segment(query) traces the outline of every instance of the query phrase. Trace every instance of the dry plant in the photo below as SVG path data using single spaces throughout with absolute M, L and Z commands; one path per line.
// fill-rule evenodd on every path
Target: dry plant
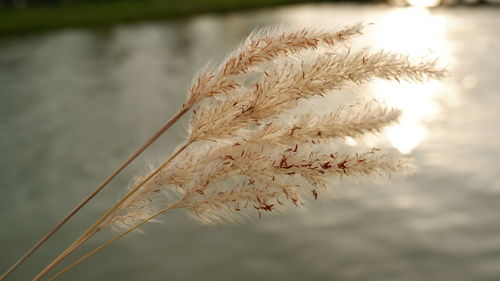
M 181 110 L 174 117 L 173 123 L 192 108 L 187 140 L 159 167 L 137 181 L 126 195 L 32 280 L 39 280 L 90 237 L 104 228 L 112 227 L 122 233 L 54 275 L 51 280 L 126 234 L 169 210 L 184 208 L 198 221 L 211 224 L 234 220 L 241 217 L 254 215 L 260 217 L 265 213 L 291 206 L 302 206 L 307 198 L 316 199 L 340 181 L 372 181 L 412 172 L 412 161 L 392 148 L 366 146 L 361 140 L 357 146 L 345 143 L 347 138 L 359 139 L 368 134 L 377 134 L 387 127 L 398 122 L 401 112 L 372 99 L 361 99 L 340 106 L 327 113 L 301 113 L 299 109 L 314 97 L 336 94 L 341 90 L 377 79 L 420 81 L 443 77 L 445 71 L 437 67 L 435 60 L 412 59 L 404 55 L 366 49 L 354 50 L 347 44 L 354 37 L 362 34 L 362 23 L 335 31 L 313 28 L 266 28 L 251 35 L 217 67 L 207 67 L 196 76 Z

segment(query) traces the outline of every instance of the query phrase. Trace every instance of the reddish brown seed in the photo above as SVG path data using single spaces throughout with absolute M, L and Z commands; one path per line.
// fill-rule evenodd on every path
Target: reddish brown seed
M 327 169 L 332 167 L 331 163 L 329 161 L 327 162 L 320 164 L 323 169 Z
M 272 211 L 272 209 L 274 206 L 274 204 L 269 204 L 271 205 L 265 204 L 264 204 L 259 208 L 266 211 Z
M 317 199 L 318 195 L 317 191 L 314 189 L 312 191 L 313 196 L 315 200 Z
M 278 167 L 283 168 L 289 168 L 292 167 L 287 164 L 287 157 L 284 155 L 282 155 L 282 157 L 280 161 L 280 166 Z
M 296 129 L 297 130 L 302 128 L 298 126 L 293 126 L 295 127 L 292 127 L 291 131 L 290 136 L 294 136 L 293 135 Z
M 341 168 L 345 174 L 346 173 L 346 169 L 349 167 L 346 166 L 347 160 L 345 160 L 337 164 L 337 166 L 340 170 Z

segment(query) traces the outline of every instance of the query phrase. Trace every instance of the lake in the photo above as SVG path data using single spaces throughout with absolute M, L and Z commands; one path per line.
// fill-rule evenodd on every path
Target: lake
M 381 99 L 404 112 L 402 123 L 384 133 L 385 139 L 402 152 L 415 158 L 419 171 L 407 179 L 374 185 L 338 187 L 333 199 L 309 205 L 307 209 L 240 223 L 209 227 L 198 224 L 179 210 L 162 216 L 163 223 L 150 223 L 143 228 L 145 233 L 133 233 L 64 275 L 59 280 L 142 280 L 202 280 L 206 281 L 239 280 L 350 280 L 390 281 L 443 280 L 463 281 L 500 280 L 500 116 L 498 112 L 500 105 L 500 9 L 486 6 L 427 9 L 423 8 L 393 8 L 381 5 L 323 4 L 293 6 L 252 12 L 204 15 L 178 21 L 122 24 L 100 29 L 70 29 L 0 40 L 0 224 L 0 272 L 7 268 L 150 136 L 178 109 L 194 74 L 209 60 L 218 61 L 252 30 L 270 24 L 321 24 L 340 27 L 358 21 L 370 23 L 360 44 L 421 56 L 439 57 L 450 69 L 450 76 L 445 81 L 416 84 L 377 81 L 354 91 Z M 15 273 L 10 280 L 29 280 L 58 253 L 122 195 L 134 176 L 144 174 L 150 165 L 157 165 L 183 140 L 188 119 L 184 119 L 158 141 Z M 105 241 L 113 233 L 105 232 L 91 239 L 79 254 L 85 252 Z

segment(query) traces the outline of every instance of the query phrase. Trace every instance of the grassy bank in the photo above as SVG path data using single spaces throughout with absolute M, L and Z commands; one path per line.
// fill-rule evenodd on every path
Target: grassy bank
M 96 2 L 88 2 L 83 4 L 11 10 L 7 9 L 0 10 L 0 35 L 8 35 L 49 30 L 57 28 L 70 27 L 80 27 L 101 26 L 113 23 L 144 20 L 149 19 L 169 19 L 183 17 L 203 13 L 219 13 L 237 10 L 243 10 L 294 3 L 309 2 L 318 2 L 320 1 L 290 0 L 248 0 L 244 1 L 228 0 L 181 0 L 177 1 L 167 0 L 126 0 L 122 1 Z

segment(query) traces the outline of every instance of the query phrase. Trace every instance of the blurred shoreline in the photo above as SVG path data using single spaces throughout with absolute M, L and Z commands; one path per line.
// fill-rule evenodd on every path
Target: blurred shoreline
M 122 23 L 135 22 L 150 20 L 165 20 L 180 19 L 191 16 L 208 13 L 219 14 L 236 11 L 249 11 L 264 8 L 276 7 L 288 4 L 315 3 L 333 1 L 289 0 L 266 0 L 244 1 L 206 0 L 192 0 L 174 1 L 148 0 L 142 1 L 125 0 L 121 1 L 114 1 L 86 2 L 52 5 L 34 6 L 23 8 L 0 8 L 0 36 L 14 35 L 47 31 L 62 28 L 87 27 L 99 27 Z
M 336 1 L 314 0 L 262 0 L 250 1 L 198 0 L 171 1 L 153 0 L 137 1 L 131 0 L 118 1 L 84 2 L 42 6 L 38 5 L 14 8 L 0 5 L 0 37 L 4 37 L 41 32 L 64 28 L 81 28 L 100 27 L 123 23 L 157 20 L 164 20 L 181 19 L 190 16 L 209 13 L 218 14 L 237 11 L 247 11 L 293 4 L 334 3 L 379 4 L 388 3 L 383 1 Z M 479 2 L 455 2 L 452 6 L 466 4 L 470 6 L 499 6 L 479 0 Z

